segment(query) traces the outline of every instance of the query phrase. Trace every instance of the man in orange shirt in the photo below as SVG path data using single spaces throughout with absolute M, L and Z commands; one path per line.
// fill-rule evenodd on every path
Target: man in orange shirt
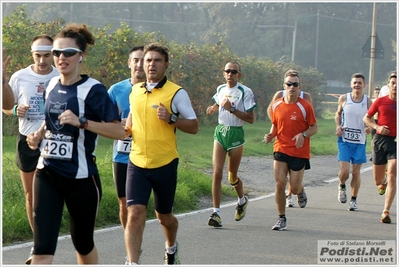
M 300 87 L 300 78 L 298 72 L 294 70 L 288 70 L 284 76 L 284 89 L 286 93 L 284 97 L 278 99 L 273 103 L 271 111 L 272 125 L 269 133 L 264 136 L 265 143 L 270 143 L 274 137 L 278 136 L 274 143 L 274 173 L 276 184 L 275 197 L 279 218 L 276 224 L 271 228 L 274 230 L 286 230 L 285 202 L 286 198 L 285 191 L 288 173 L 290 177 L 289 182 L 291 187 L 292 193 L 298 195 L 298 202 L 302 205 L 307 202 L 307 197 L 302 182 L 305 169 L 310 169 L 310 142 L 309 137 L 317 133 L 318 128 L 314 111 L 312 105 L 307 101 L 299 97 Z
M 269 118 L 271 121 L 271 113 L 272 105 L 276 99 L 281 98 L 285 96 L 286 92 L 285 90 L 279 90 L 281 91 L 277 91 L 273 97 L 268 107 L 267 112 Z M 290 185 L 288 185 L 288 187 L 286 195 L 286 207 L 294 207 L 294 203 L 293 196 Z M 308 101 L 311 104 L 313 104 L 313 101 L 311 95 L 307 92 L 300 90 L 299 95 L 299 97 L 304 99 Z M 306 206 L 306 202 L 305 205 L 299 206 L 302 208 L 304 208 Z M 300 84 L 299 87 L 300 88 L 301 88 Z

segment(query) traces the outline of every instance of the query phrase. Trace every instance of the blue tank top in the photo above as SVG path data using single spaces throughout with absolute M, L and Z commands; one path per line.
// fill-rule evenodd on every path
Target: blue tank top
M 130 111 L 129 96 L 131 92 L 132 88 L 131 79 L 126 79 L 111 86 L 108 91 L 109 97 L 110 95 L 111 100 L 117 108 L 120 115 L 120 119 L 127 118 Z M 131 148 L 131 137 L 124 140 L 115 140 L 113 146 L 113 162 L 123 163 L 124 164 L 128 164 L 130 148 Z

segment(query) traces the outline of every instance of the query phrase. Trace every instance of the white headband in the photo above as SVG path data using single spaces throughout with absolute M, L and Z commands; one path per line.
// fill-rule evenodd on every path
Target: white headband
M 51 51 L 51 50 L 53 46 L 49 45 L 41 45 L 37 46 L 31 46 L 31 52 L 38 51 Z

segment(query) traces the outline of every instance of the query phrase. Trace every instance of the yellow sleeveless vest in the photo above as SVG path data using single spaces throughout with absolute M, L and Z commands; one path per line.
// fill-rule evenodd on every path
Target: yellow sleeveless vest
M 157 108 L 154 108 L 154 104 L 158 106 L 160 102 L 168 109 L 169 113 L 172 113 L 171 108 L 172 101 L 174 96 L 181 87 L 165 79 L 158 84 L 161 88 L 156 87 L 150 92 L 146 93 L 146 88 L 142 87 L 143 83 L 134 84 L 129 99 L 132 116 L 132 136 L 133 138 L 131 151 L 129 155 L 130 160 L 138 167 L 151 169 L 165 166 L 173 160 L 179 157 L 177 150 L 176 128 L 164 121 L 158 118 L 157 113 Z

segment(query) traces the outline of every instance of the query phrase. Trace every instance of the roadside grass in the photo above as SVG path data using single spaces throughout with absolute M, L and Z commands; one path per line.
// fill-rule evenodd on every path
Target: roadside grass
M 212 177 L 208 170 L 212 170 L 212 155 L 214 126 L 201 126 L 199 132 L 195 135 L 191 135 L 177 131 L 178 147 L 180 157 L 178 170 L 179 174 L 174 209 L 174 214 L 195 210 L 200 197 L 211 196 Z M 30 229 L 25 210 L 25 201 L 23 188 L 15 162 L 16 136 L 3 136 L 2 141 L 2 204 L 3 246 L 13 243 L 32 240 L 32 233 Z M 114 182 L 112 176 L 112 140 L 100 137 L 96 152 L 98 168 L 100 172 L 103 194 L 96 223 L 97 228 L 119 225 L 119 210 Z M 318 119 L 319 132 L 311 138 L 311 155 L 333 155 L 337 153 L 334 118 L 330 114 L 326 114 L 324 119 Z M 244 151 L 244 156 L 263 156 L 272 154 L 273 144 L 263 144 L 262 140 L 265 133 L 269 132 L 271 122 L 262 122 L 258 121 L 251 125 L 247 124 L 244 125 L 246 140 Z M 65 207 L 60 234 L 69 234 L 69 215 Z M 229 186 L 223 186 L 223 198 L 235 196 L 235 191 Z M 155 218 L 152 195 L 148 207 L 147 219 Z M 371 146 L 368 146 L 368 154 Z

